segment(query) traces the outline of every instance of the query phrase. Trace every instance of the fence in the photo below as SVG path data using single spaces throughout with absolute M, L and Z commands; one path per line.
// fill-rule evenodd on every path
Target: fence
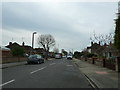
M 115 59 L 111 59 L 97 58 L 82 58 L 84 59 L 80 59 L 86 61 L 89 63 L 94 64 L 96 65 L 105 67 L 110 69 L 115 70 L 116 66 L 116 64 Z

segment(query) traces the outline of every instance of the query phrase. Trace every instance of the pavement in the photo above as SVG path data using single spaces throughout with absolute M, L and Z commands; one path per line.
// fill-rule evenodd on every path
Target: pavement
M 75 59 L 73 60 L 76 65 L 78 66 L 80 71 L 84 73 L 84 74 L 93 85 L 95 88 L 116 88 L 120 89 L 119 86 L 120 88 L 120 80 L 119 76 L 120 78 L 120 73 L 117 72 L 103 67 L 92 64 L 82 60 Z

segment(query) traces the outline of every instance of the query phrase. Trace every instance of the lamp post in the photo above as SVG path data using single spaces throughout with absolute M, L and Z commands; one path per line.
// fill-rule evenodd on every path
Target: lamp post
M 32 52 L 33 54 L 33 50 L 34 42 L 34 34 L 37 34 L 37 32 L 33 32 L 32 37 Z

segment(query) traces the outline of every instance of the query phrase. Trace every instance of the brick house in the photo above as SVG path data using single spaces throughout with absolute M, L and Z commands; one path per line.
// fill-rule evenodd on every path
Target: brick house
M 43 48 L 36 48 L 34 49 L 35 53 L 42 55 L 44 55 L 45 52 Z
M 13 42 L 15 43 L 9 42 L 9 45 L 5 46 L 10 49 L 11 49 L 17 46 L 18 47 L 22 47 L 24 49 L 25 53 L 26 54 L 30 55 L 32 50 L 32 47 L 27 45 L 26 46 L 24 42 L 23 41 L 22 45 L 17 44 L 19 43 Z M 42 54 L 44 54 L 44 49 L 42 48 L 37 48 L 33 49 L 33 51 L 34 55 L 35 53 L 40 54 L 44 55 Z
M 101 56 L 102 54 L 102 52 L 101 52 L 104 48 L 104 46 L 101 46 L 99 41 L 99 43 L 100 44 L 91 42 L 91 46 L 89 47 L 87 47 L 87 52 L 95 54 Z
M 26 54 L 30 55 L 30 52 L 32 48 L 31 46 L 25 45 L 24 41 L 22 44 L 22 45 L 17 44 L 19 43 L 13 42 L 15 43 L 9 42 L 9 45 L 6 46 L 7 48 L 12 49 L 15 47 L 22 47 L 24 49 L 25 53 Z
M 9 48 L 1 46 L 0 48 L 0 52 L 2 53 L 0 53 L 2 57 L 8 57 L 12 56 L 11 51 Z
M 110 43 L 110 45 L 106 46 L 102 52 L 104 57 L 105 56 L 107 58 L 113 57 L 117 57 L 119 55 L 118 51 L 114 46 L 114 44 Z
M 110 43 L 110 45 L 108 45 L 105 43 L 104 45 L 100 45 L 100 43 L 98 44 L 99 43 L 95 43 L 91 42 L 91 46 L 89 47 L 87 47 L 87 52 L 95 54 L 99 56 L 103 56 L 107 58 L 114 57 L 114 56 L 118 56 L 119 53 L 118 53 L 117 49 L 114 48 L 114 44 Z

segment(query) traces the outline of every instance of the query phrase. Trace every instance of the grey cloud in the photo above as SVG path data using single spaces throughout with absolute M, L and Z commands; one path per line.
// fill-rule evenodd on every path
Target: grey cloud
M 30 3 L 3 3 L 2 10 L 2 21 L 3 29 L 7 29 L 13 31 L 12 28 L 15 30 L 24 29 L 30 31 L 36 31 L 39 33 L 49 33 L 55 36 L 56 40 L 57 38 L 62 47 L 68 48 L 73 47 L 77 49 L 79 48 L 81 49 L 85 47 L 89 44 L 89 40 L 90 34 L 94 31 L 92 30 L 97 30 L 97 33 L 104 32 L 107 33 L 111 30 L 107 30 L 110 28 L 111 29 L 114 25 L 113 26 L 114 21 L 113 19 L 115 15 L 114 15 L 117 5 L 117 3 L 61 3 L 57 6 L 56 4 L 55 8 L 53 4 L 53 6 L 48 3 L 32 3 L 28 2 Z M 64 45 L 62 44 L 63 42 L 64 44 Z M 61 42 L 60 40 L 61 38 Z

